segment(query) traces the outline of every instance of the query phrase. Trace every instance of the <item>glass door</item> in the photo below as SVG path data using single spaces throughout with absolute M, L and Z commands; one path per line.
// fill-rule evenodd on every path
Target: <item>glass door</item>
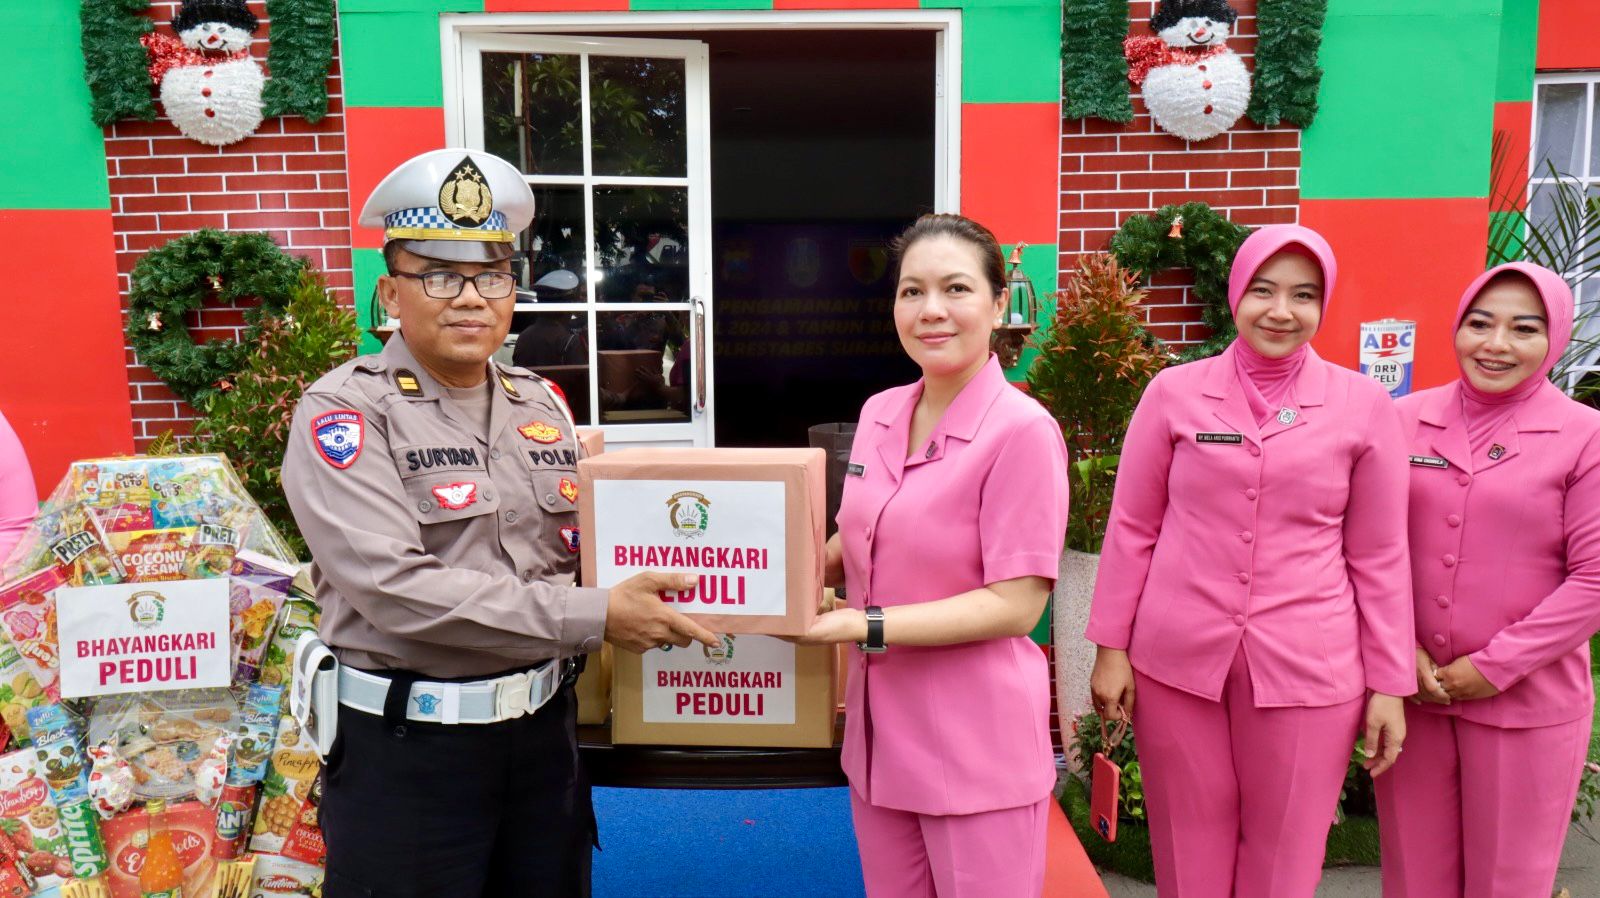
M 603 426 L 608 445 L 710 446 L 715 402 L 712 394 L 707 51 L 704 42 L 530 35 L 465 35 L 462 80 L 466 142 L 512 162 L 523 173 L 535 194 L 535 223 L 519 238 L 519 293 L 512 330 L 498 357 L 541 374 L 563 387 L 580 425 Z

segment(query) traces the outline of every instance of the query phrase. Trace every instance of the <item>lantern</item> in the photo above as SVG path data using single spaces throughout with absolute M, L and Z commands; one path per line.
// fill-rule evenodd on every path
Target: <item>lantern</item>
M 1021 262 L 1025 244 L 1019 242 L 1012 252 L 1008 263 L 1010 267 L 1007 278 L 1009 297 L 1003 320 L 995 329 L 992 339 L 992 346 L 1002 366 L 1010 368 L 1016 365 L 1027 339 L 1035 329 L 1035 322 L 1041 310 L 1034 286 L 1023 270 Z

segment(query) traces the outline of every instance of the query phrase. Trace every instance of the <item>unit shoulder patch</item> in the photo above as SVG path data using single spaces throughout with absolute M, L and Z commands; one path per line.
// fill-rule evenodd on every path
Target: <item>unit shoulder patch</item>
M 338 469 L 348 469 L 359 457 L 364 441 L 364 417 L 360 412 L 350 409 L 334 409 L 316 416 L 311 420 L 310 424 L 317 451 L 326 462 Z

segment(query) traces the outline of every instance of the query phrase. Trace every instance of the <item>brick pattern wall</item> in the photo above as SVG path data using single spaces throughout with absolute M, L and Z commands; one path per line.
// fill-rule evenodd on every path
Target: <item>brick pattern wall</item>
M 123 310 L 126 315 L 130 271 L 146 251 L 200 228 L 266 232 L 284 248 L 306 259 L 324 273 L 342 303 L 351 303 L 352 278 L 342 102 L 337 54 L 329 81 L 329 114 L 314 126 L 298 116 L 267 118 L 252 136 L 226 147 L 211 147 L 186 138 L 163 116 L 154 122 L 121 121 L 106 129 L 107 162 Z M 135 358 L 131 348 L 127 353 L 136 446 L 141 449 L 166 430 L 187 436 L 195 413 Z M 208 306 L 186 322 L 197 340 L 236 339 L 243 327 L 242 309 Z M 251 0 L 249 6 L 261 21 L 251 53 L 264 67 L 271 31 L 263 0 Z M 154 0 L 150 13 L 159 33 L 171 33 L 170 22 L 178 7 L 176 0 Z
M 1061 144 L 1060 265 L 1063 279 L 1082 254 L 1105 249 L 1113 233 L 1129 216 L 1188 201 L 1204 201 L 1236 222 L 1250 226 L 1296 222 L 1299 197 L 1300 131 L 1293 128 L 1263 129 L 1244 117 L 1233 129 L 1207 141 L 1190 144 L 1157 128 L 1135 91 L 1135 120 L 1125 125 L 1093 119 L 1063 121 Z M 1195 343 L 1207 337 L 1207 329 L 1199 323 L 1201 307 L 1191 296 L 1189 273 L 1174 271 L 1154 277 L 1147 305 L 1152 332 L 1171 343 Z M 1255 0 L 1232 0 L 1240 16 L 1229 46 L 1252 68 L 1256 35 Z M 1131 34 L 1146 35 L 1157 3 L 1137 0 L 1130 4 Z

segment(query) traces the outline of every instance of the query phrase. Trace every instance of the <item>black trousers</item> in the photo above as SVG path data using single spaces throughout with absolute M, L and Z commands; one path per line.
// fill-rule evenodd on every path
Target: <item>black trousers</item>
M 396 720 L 341 706 L 338 735 L 326 765 L 321 816 L 328 852 L 325 898 L 588 898 L 595 829 L 589 784 L 576 748 L 576 697 L 569 682 L 537 714 L 495 724 L 449 725 Z

